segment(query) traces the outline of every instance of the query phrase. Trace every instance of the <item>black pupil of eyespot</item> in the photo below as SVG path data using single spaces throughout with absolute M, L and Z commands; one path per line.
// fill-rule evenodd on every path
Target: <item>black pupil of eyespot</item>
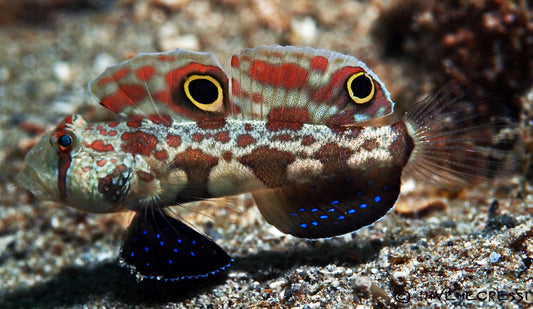
M 355 97 L 361 98 L 365 98 L 372 93 L 372 81 L 364 74 L 362 74 L 354 79 L 350 85 L 352 92 Z
M 58 139 L 58 144 L 63 147 L 68 147 L 72 144 L 72 140 L 73 141 L 71 136 L 67 134 L 63 134 L 65 135 L 61 135 Z
M 189 92 L 194 100 L 202 104 L 210 104 L 215 102 L 218 98 L 218 89 L 216 85 L 212 81 L 205 79 L 195 79 L 189 83 L 188 88 L 189 86 Z

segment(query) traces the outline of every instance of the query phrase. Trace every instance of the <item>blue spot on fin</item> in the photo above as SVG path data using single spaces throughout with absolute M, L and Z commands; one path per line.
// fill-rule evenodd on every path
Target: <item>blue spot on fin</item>
M 121 263 L 132 270 L 143 279 L 155 279 L 169 281 L 206 277 L 225 269 L 229 266 L 231 259 L 217 244 L 180 221 L 164 213 L 164 210 L 145 210 L 137 213 L 126 233 L 120 254 Z
M 304 183 L 254 192 L 252 194 L 259 209 L 267 221 L 275 226 L 281 231 L 298 237 L 311 238 L 331 237 L 351 232 L 373 223 L 388 213 L 394 205 L 399 195 L 401 182 L 402 166 L 396 166 L 388 168 L 371 168 L 363 173 L 353 172 L 327 179 L 312 180 L 318 186 L 310 186 Z M 344 180 L 348 178 L 352 180 L 348 182 Z

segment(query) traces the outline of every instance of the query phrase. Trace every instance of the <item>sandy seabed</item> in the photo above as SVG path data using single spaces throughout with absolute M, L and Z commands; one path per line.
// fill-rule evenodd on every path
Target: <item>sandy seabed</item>
M 403 17 L 396 1 L 377 0 L 361 1 L 272 1 L 260 0 L 244 1 L 133 0 L 123 1 L 21 1 L 11 5 L 0 1 L 0 7 L 7 8 L 0 16 L 0 107 L 0 308 L 299 308 L 436 307 L 524 307 L 533 305 L 533 218 L 533 196 L 530 182 L 521 173 L 470 189 L 451 193 L 424 187 L 422 183 L 408 183 L 395 211 L 370 227 L 337 238 L 311 241 L 282 234 L 265 222 L 248 195 L 224 199 L 215 203 L 201 202 L 192 211 L 184 212 L 187 221 L 208 232 L 236 261 L 229 271 L 207 279 L 172 283 L 143 281 L 139 283 L 116 263 L 121 240 L 131 214 L 87 214 L 55 203 L 39 201 L 16 183 L 15 176 L 22 168 L 24 154 L 39 137 L 69 114 L 80 113 L 92 121 L 109 120 L 115 117 L 89 97 L 86 84 L 105 68 L 142 52 L 151 52 L 181 48 L 213 52 L 224 67 L 229 67 L 230 56 L 245 47 L 273 44 L 288 44 L 324 48 L 353 55 L 366 62 L 381 78 L 398 102 L 418 99 L 444 78 L 440 69 L 419 64 L 411 51 L 429 43 L 406 37 L 437 20 L 405 8 L 405 14 L 419 18 L 409 28 L 403 24 L 409 17 Z M 525 79 L 530 84 L 512 86 L 522 90 L 513 106 L 520 116 L 526 155 L 531 153 L 531 124 L 533 105 L 532 81 Z M 394 31 L 406 31 L 406 36 L 394 41 Z M 467 68 L 460 67 L 454 71 L 468 74 Z M 398 17 L 398 29 L 393 28 L 395 13 Z M 486 20 L 486 27 L 493 27 L 494 20 Z M 480 29 L 464 27 L 476 35 Z M 34 12 L 28 9 L 37 4 L 41 5 Z M 499 17 L 497 11 L 488 17 Z

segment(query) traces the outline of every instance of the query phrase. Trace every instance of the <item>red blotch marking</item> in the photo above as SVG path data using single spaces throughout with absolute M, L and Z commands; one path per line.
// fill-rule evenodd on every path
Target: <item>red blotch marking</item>
M 110 110 L 115 112 L 119 112 L 127 106 L 133 106 L 137 104 L 141 101 L 146 97 L 146 91 L 142 86 L 138 85 L 120 85 L 118 90 L 113 94 L 106 97 L 101 100 L 102 105 Z
M 332 132 L 333 133 L 341 135 L 344 135 L 345 133 L 348 129 L 346 126 L 342 126 L 337 123 L 333 122 L 335 123 L 333 125 L 329 123 L 326 124 L 328 127 Z
M 110 158 L 110 162 L 113 164 L 116 164 L 117 162 L 117 160 L 113 158 L 111 160 Z
M 96 161 L 97 166 L 103 167 L 107 162 L 107 159 L 103 159 Z
M 363 148 L 368 151 L 372 151 L 377 147 L 379 147 L 379 144 L 377 140 L 375 139 L 368 139 L 363 142 L 362 147 Z
M 325 174 L 339 173 L 346 172 L 348 168 L 347 161 L 353 153 L 353 152 L 350 148 L 342 147 L 335 143 L 329 143 L 322 146 L 315 154 L 314 158 L 320 161 L 323 165 L 323 170 Z
M 157 59 L 161 61 L 175 61 L 175 57 L 174 56 L 166 55 L 158 55 Z
M 58 163 L 57 182 L 60 200 L 62 201 L 66 201 L 68 196 L 67 195 L 67 174 L 71 164 L 72 158 L 71 160 L 70 152 L 59 152 L 58 154 L 59 158 Z
M 168 134 L 167 137 L 167 143 L 169 147 L 171 147 L 175 148 L 180 146 L 181 144 L 181 137 L 176 135 Z
M 350 108 L 346 108 L 344 113 L 332 116 L 328 118 L 324 121 L 327 126 L 335 133 L 342 134 L 349 128 L 345 125 L 353 124 L 354 120 L 353 116 L 355 113 L 355 107 L 348 107 Z
M 250 98 L 252 102 L 256 103 L 260 103 L 263 102 L 263 97 L 261 94 L 255 93 L 251 95 L 247 92 L 242 90 L 240 87 L 240 85 L 237 80 L 233 79 L 232 80 L 232 93 L 235 97 L 244 98 Z M 239 110 L 237 105 L 233 105 L 234 109 L 233 112 L 238 114 Z
M 284 129 L 288 129 L 297 130 L 301 129 L 304 123 L 310 123 L 310 117 L 309 113 L 306 109 L 295 107 L 289 107 L 287 108 L 273 108 L 269 113 L 267 117 L 268 121 L 267 120 L 266 128 L 272 131 L 276 131 Z
M 189 148 L 187 150 L 177 155 L 174 159 L 174 166 L 181 169 L 186 173 L 188 182 L 187 185 L 187 189 L 185 193 L 190 196 L 201 197 L 208 197 L 207 185 L 211 169 L 218 164 L 218 158 L 204 153 L 202 150 Z
M 54 129 L 54 133 L 53 134 L 56 139 L 59 135 L 64 133 L 65 132 L 66 124 L 66 118 L 63 123 L 58 124 L 58 126 Z
M 244 129 L 247 131 L 251 131 L 253 129 L 251 124 L 250 123 L 246 123 Z
M 227 132 L 220 132 L 216 134 L 215 133 L 214 139 L 219 142 L 224 143 L 228 143 L 230 140 L 229 132 L 225 131 Z
M 197 124 L 199 128 L 206 129 L 211 129 L 216 130 L 214 129 L 219 129 L 225 126 L 225 119 L 222 119 L 218 120 L 214 120 L 198 121 Z
M 152 78 L 152 76 L 156 73 L 156 69 L 153 66 L 147 65 L 136 70 L 135 73 L 136 75 L 140 80 L 145 82 Z
M 260 94 L 252 94 L 251 100 L 255 103 L 259 103 L 263 102 L 263 96 Z
M 83 167 L 82 170 L 83 173 L 87 173 L 90 172 L 91 168 L 87 166 L 85 167 Z
M 363 69 L 356 67 L 344 67 L 339 70 L 332 75 L 328 84 L 325 86 L 316 90 L 311 96 L 311 100 L 317 102 L 330 102 L 334 99 L 332 95 L 341 91 L 345 93 L 345 96 L 340 96 L 341 100 L 338 102 L 344 104 L 348 102 L 353 102 L 349 97 L 347 90 L 345 89 L 345 85 L 348 77 L 355 73 L 363 71 Z
M 322 72 L 325 72 L 327 68 L 328 64 L 328 60 L 325 57 L 321 56 L 316 56 L 311 59 L 311 69 L 314 70 Z
M 310 135 L 307 135 L 303 137 L 301 143 L 302 146 L 308 146 L 315 142 L 315 138 L 314 137 Z
M 111 77 L 102 77 L 98 82 L 98 86 L 104 86 L 109 83 L 114 82 L 116 82 L 125 77 L 129 74 L 130 70 L 130 68 L 126 67 L 122 69 L 121 69 L 113 74 Z
M 88 146 L 93 149 L 100 152 L 105 152 L 114 151 L 114 147 L 110 144 L 103 144 L 105 143 L 101 140 L 97 140 L 95 141 L 94 141 L 89 145 Z
M 404 166 L 407 162 L 411 153 L 415 147 L 412 139 L 407 132 L 407 129 L 404 122 L 397 122 L 391 126 L 391 130 L 395 132 L 398 136 L 390 146 L 389 151 L 394 159 L 400 166 Z
M 157 151 L 153 154 L 156 159 L 162 161 L 168 158 L 169 157 L 167 151 L 165 150 L 159 150 L 161 151 Z
M 98 130 L 102 130 L 104 128 L 100 125 L 99 125 L 95 128 Z
M 292 135 L 288 134 L 278 134 L 272 137 L 273 142 L 274 141 L 278 140 L 281 141 L 290 141 L 294 139 L 294 137 Z
M 203 134 L 198 133 L 194 133 L 192 136 L 194 141 L 198 142 L 202 142 L 205 137 Z
M 138 131 L 133 132 L 126 132 L 122 135 L 121 140 L 125 142 L 121 146 L 122 150 L 129 153 L 136 154 L 140 154 L 148 156 L 155 148 L 157 144 L 157 138 L 153 135 L 144 132 Z
M 239 158 L 240 163 L 252 169 L 253 173 L 268 187 L 278 187 L 284 185 L 286 181 L 287 166 L 295 161 L 295 156 L 291 153 L 282 151 L 264 146 L 262 146 L 257 148 L 248 155 Z
M 243 148 L 251 144 L 256 143 L 256 139 L 254 138 L 249 134 L 241 134 L 243 135 L 239 135 L 237 139 L 237 146 Z
M 306 83 L 308 74 L 307 70 L 293 63 L 287 63 L 280 65 L 274 65 L 264 61 L 258 60 L 252 62 L 250 69 L 250 79 L 258 81 L 270 85 L 287 88 L 287 89 L 302 88 Z
M 234 78 L 231 79 L 232 89 L 232 94 L 236 96 L 239 96 L 241 93 L 241 88 L 239 82 Z
M 231 66 L 234 68 L 238 68 L 240 66 L 239 59 L 236 55 L 233 55 L 231 59 Z
M 353 138 L 356 138 L 360 133 L 362 129 L 363 131 L 363 128 L 361 127 L 352 127 L 350 128 L 351 132 L 349 135 L 346 136 L 349 136 Z
M 108 132 L 109 136 L 116 136 L 118 134 L 116 130 L 112 130 Z
M 233 156 L 233 153 L 228 151 L 227 151 L 222 154 L 222 158 L 227 162 L 230 162 Z
M 153 123 L 157 124 L 161 124 L 166 126 L 169 127 L 171 126 L 173 121 L 172 120 L 171 116 L 166 114 L 164 115 L 151 115 L 148 117 Z
M 132 121 L 127 121 L 126 123 L 128 127 L 133 128 L 137 128 L 141 126 L 141 121 L 139 120 L 130 120 Z
M 102 136 L 106 136 L 108 134 L 106 130 L 105 129 L 101 129 L 103 130 L 99 130 L 101 131 L 99 132 Z
M 73 119 L 72 116 L 73 115 L 70 115 L 66 117 L 64 121 L 66 124 L 72 124 Z
M 121 122 L 116 121 L 114 122 L 112 122 L 108 123 L 108 126 L 113 128 L 117 127 L 120 123 Z

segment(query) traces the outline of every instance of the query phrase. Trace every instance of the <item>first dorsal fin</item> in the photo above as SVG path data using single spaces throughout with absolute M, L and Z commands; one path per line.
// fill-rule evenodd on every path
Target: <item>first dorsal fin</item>
M 101 105 L 112 111 L 129 118 L 141 116 L 170 115 L 176 120 L 205 120 L 222 119 L 228 112 L 229 101 L 228 92 L 228 76 L 211 53 L 194 52 L 177 49 L 172 51 L 161 53 L 142 53 L 131 59 L 106 69 L 102 74 L 89 83 L 89 90 L 97 98 Z
M 362 62 L 353 57 L 325 50 L 309 48 L 300 48 L 289 46 L 262 46 L 252 49 L 245 49 L 238 55 L 233 56 L 231 61 L 232 73 L 232 101 L 239 107 L 240 113 L 233 117 L 237 118 L 266 120 L 274 122 L 278 121 L 333 125 L 337 126 L 350 125 L 380 117 L 390 115 L 395 108 L 389 93 L 376 75 Z

